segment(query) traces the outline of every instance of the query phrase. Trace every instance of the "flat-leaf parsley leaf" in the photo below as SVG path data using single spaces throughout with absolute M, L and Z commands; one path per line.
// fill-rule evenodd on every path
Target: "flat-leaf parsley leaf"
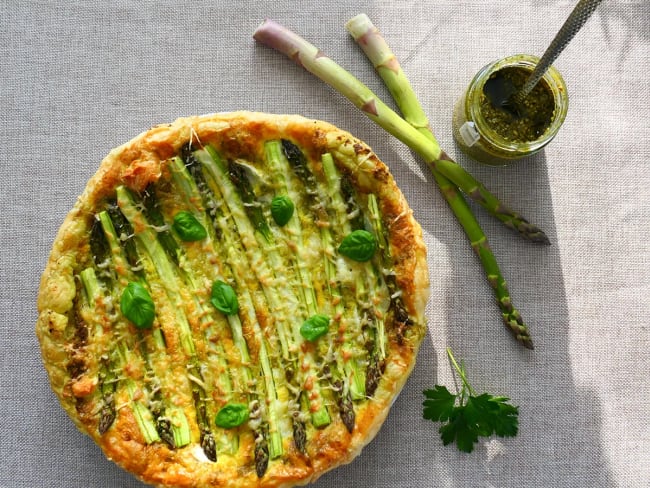
M 455 441 L 459 450 L 465 452 L 472 452 L 480 437 L 488 437 L 494 434 L 501 437 L 514 437 L 518 431 L 518 407 L 508 404 L 509 398 L 501 396 L 493 396 L 487 393 L 479 395 L 472 388 L 467 379 L 464 368 L 456 362 L 449 347 L 447 353 L 456 371 L 461 378 L 462 386 L 461 391 L 454 396 L 445 386 L 436 385 L 433 389 L 423 391 L 425 396 L 423 417 L 434 422 L 444 422 L 439 431 L 443 444 L 447 445 Z

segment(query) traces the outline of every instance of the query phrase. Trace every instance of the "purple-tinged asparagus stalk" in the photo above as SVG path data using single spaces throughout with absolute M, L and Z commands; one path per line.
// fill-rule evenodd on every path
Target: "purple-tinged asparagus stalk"
M 298 35 L 274 21 L 267 19 L 258 27 L 253 36 L 255 40 L 284 54 L 346 97 L 369 118 L 415 151 L 433 168 L 448 178 L 461 190 L 509 227 L 516 229 L 521 235 L 535 242 L 550 243 L 544 233 L 504 205 L 477 180 L 461 167 L 449 158 L 434 138 L 425 135 L 383 103 L 368 87 L 310 43 Z
M 371 62 L 389 90 L 406 121 L 418 130 L 426 137 L 435 142 L 435 137 L 429 127 L 428 120 L 398 60 L 377 28 L 364 13 L 356 16 L 346 23 L 346 27 L 352 36 L 362 49 Z M 534 348 L 528 330 L 519 313 L 513 306 L 505 280 L 502 275 L 495 257 L 489 246 L 485 235 L 463 196 L 454 184 L 436 168 L 432 166 L 432 172 L 441 192 L 466 234 L 480 259 L 489 282 L 493 288 L 505 323 L 519 342 L 529 349 Z

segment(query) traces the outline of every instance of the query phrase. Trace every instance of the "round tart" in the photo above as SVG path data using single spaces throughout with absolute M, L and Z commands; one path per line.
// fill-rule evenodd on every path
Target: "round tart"
M 168 487 L 265 487 L 307 484 L 337 466 L 351 461 L 377 432 L 414 365 L 425 328 L 424 309 L 428 294 L 426 255 L 420 228 L 386 167 L 366 144 L 331 124 L 297 116 L 238 112 L 184 118 L 153 128 L 108 154 L 59 230 L 41 282 L 36 330 L 53 391 L 75 424 L 101 447 L 105 455 L 146 483 Z

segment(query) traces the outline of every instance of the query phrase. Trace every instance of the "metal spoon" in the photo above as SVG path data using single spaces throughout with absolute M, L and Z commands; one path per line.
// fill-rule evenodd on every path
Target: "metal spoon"
M 517 115 L 521 113 L 521 107 L 525 98 L 533 89 L 559 55 L 588 19 L 602 0 L 580 0 L 567 19 L 520 90 L 517 91 L 510 81 L 501 76 L 497 75 L 489 79 L 484 85 L 483 91 L 495 108 L 503 108 Z

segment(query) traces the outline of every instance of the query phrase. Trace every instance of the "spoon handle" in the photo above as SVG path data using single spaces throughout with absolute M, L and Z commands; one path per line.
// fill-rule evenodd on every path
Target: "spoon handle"
M 556 59 L 570 41 L 585 23 L 602 0 L 580 0 L 571 13 L 547 49 L 520 91 L 513 96 L 515 101 L 520 102 L 525 98 L 536 85 L 550 66 Z

